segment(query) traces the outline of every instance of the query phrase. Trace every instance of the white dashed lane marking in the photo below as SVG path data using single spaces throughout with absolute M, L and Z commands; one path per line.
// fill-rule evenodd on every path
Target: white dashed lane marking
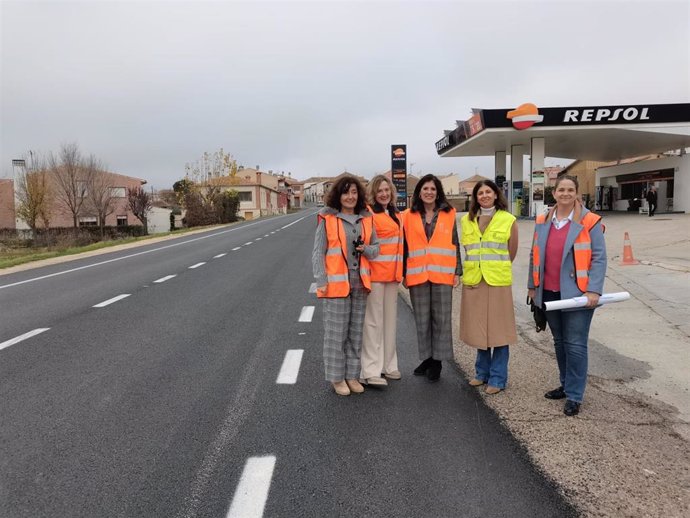
M 38 328 L 9 340 L 4 342 L 0 343 L 0 350 L 9 347 L 18 343 L 22 341 L 37 335 L 49 330 L 51 328 Z
M 304 349 L 296 349 L 294 350 L 287 350 L 285 356 L 282 366 L 276 381 L 277 384 L 295 384 L 298 376 Z
M 220 253 L 222 254 L 219 254 L 213 257 L 215 259 L 220 258 L 228 254 L 224 253 Z
M 258 237 L 254 240 L 257 241 L 262 240 L 262 238 L 260 237 Z
M 304 306 L 301 311 L 301 313 L 298 321 L 301 322 L 311 322 L 312 320 L 315 308 L 314 306 Z
M 233 247 L 232 251 L 236 251 L 241 249 L 241 247 L 239 246 L 234 248 Z
M 172 274 L 174 275 L 169 275 L 153 281 L 155 283 L 161 283 L 176 277 L 176 274 Z
M 310 293 L 316 293 L 316 283 L 311 283 L 311 284 L 308 291 Z
M 276 460 L 276 456 L 265 456 L 263 457 L 252 457 L 247 460 L 239 483 L 236 489 L 231 506 L 225 518 L 262 518 L 271 483 Z
M 198 263 L 187 268 L 191 269 L 195 269 L 207 263 L 205 262 L 202 262 Z
M 93 306 L 95 308 L 100 308 L 105 307 L 109 305 L 125 298 L 129 297 L 132 294 L 122 294 L 102 302 Z

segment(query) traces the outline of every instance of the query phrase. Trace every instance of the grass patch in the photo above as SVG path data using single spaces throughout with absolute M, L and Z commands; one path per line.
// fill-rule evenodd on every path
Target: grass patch
M 0 269 L 7 268 L 35 261 L 77 254 L 130 243 L 144 241 L 155 238 L 171 235 L 182 235 L 194 230 L 198 230 L 203 227 L 194 227 L 187 229 L 181 229 L 170 232 L 159 233 L 146 236 L 136 237 L 105 241 L 90 244 L 85 246 L 73 247 L 9 248 L 0 248 Z

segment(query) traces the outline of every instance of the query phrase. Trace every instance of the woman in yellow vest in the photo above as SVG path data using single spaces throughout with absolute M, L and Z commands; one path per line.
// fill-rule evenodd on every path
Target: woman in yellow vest
M 326 196 L 325 206 L 319 213 L 312 257 L 317 296 L 323 300 L 324 318 L 324 356 L 325 376 L 337 394 L 343 396 L 365 391 L 358 380 L 361 368 L 360 356 L 367 295 L 371 286 L 369 261 L 378 255 L 378 245 L 370 214 L 366 209 L 364 188 L 354 176 L 347 174 L 340 177 L 331 187 Z
M 414 374 L 420 376 L 426 375 L 429 381 L 434 382 L 440 378 L 443 360 L 453 359 L 452 340 L 452 289 L 459 284 L 462 273 L 459 242 L 457 236 L 456 211 L 447 203 L 440 179 L 430 174 L 421 178 L 414 191 L 410 208 L 403 214 L 404 242 L 404 281 L 409 290 L 416 324 L 419 354 L 422 363 L 414 370 Z
M 517 339 L 512 290 L 512 263 L 518 250 L 518 229 L 515 217 L 507 211 L 507 202 L 495 182 L 487 179 L 479 182 L 474 186 L 469 211 L 461 220 L 461 241 L 466 253 L 464 267 L 460 322 L 460 339 L 468 345 L 477 349 L 474 378 L 469 385 L 476 386 L 487 384 L 485 393 L 496 394 L 505 388 L 508 374 L 509 344 L 517 344 Z
M 362 367 L 360 382 L 368 385 L 381 387 L 387 385 L 387 379 L 397 380 L 401 378 L 397 360 L 396 339 L 398 285 L 402 279 L 402 259 L 403 253 L 402 220 L 395 203 L 395 189 L 389 179 L 383 175 L 377 175 L 368 183 L 367 196 L 373 215 L 373 223 L 380 247 L 378 256 L 370 261 L 371 271 L 371 291 L 367 299 L 361 359 Z

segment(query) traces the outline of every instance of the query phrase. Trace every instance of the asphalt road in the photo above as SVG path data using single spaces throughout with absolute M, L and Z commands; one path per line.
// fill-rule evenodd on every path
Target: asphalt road
M 306 517 L 346 516 L 409 517 L 562 517 L 576 514 L 526 459 L 524 452 L 475 393 L 466 387 L 452 364 L 446 361 L 440 383 L 431 384 L 410 374 L 417 362 L 413 317 L 403 302 L 399 303 L 399 354 L 403 379 L 386 388 L 344 398 L 335 396 L 323 379 L 321 306 L 309 290 L 312 282 L 310 257 L 315 223 L 312 213 L 301 212 L 118 252 L 0 277 L 0 515 L 4 517 L 223 517 L 227 516 Z M 296 383 L 276 383 L 288 350 L 304 351 L 295 365 Z M 19 339 L 36 329 L 42 332 Z

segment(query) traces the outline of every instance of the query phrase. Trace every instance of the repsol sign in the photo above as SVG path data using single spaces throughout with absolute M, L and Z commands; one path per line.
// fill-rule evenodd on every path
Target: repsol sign
M 615 122 L 619 121 L 632 122 L 637 121 L 641 122 L 650 120 L 649 113 L 649 107 L 632 107 L 604 108 L 566 109 L 562 122 L 565 123 L 577 122 L 575 123 L 590 122 Z

